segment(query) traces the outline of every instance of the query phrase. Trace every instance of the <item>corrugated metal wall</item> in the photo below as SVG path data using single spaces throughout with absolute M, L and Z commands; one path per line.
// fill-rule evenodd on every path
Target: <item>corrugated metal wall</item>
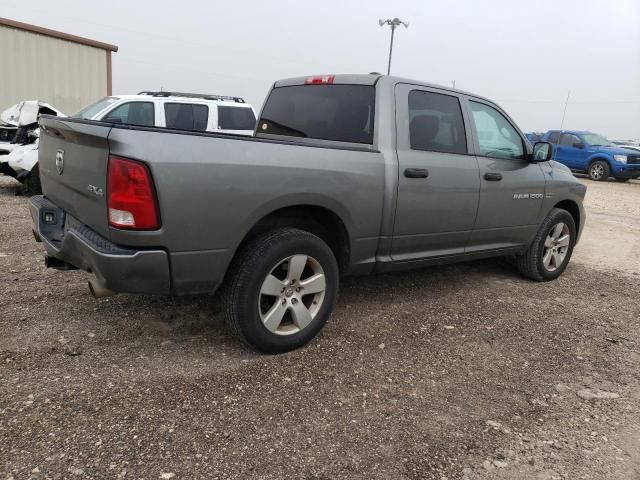
M 0 25 L 0 44 L 2 52 L 0 56 L 0 112 L 21 100 L 39 100 L 47 102 L 67 114 L 73 114 L 82 108 L 107 94 L 107 54 L 105 50 Z

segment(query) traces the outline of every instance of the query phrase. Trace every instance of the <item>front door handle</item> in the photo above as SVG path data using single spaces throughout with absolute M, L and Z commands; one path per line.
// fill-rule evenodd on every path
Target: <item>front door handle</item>
M 484 174 L 484 179 L 488 181 L 498 181 L 502 180 L 502 174 L 500 173 L 489 172 Z
M 428 169 L 414 168 L 408 168 L 404 170 L 404 176 L 408 178 L 427 178 L 429 175 Z

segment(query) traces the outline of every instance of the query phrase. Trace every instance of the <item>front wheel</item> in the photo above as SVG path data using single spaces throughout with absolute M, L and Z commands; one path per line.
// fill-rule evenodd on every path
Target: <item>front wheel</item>
M 596 160 L 590 165 L 587 173 L 590 179 L 596 181 L 605 181 L 609 178 L 610 174 L 610 169 L 609 165 L 606 161 L 602 160 Z
M 573 217 L 565 210 L 554 207 L 543 221 L 529 249 L 523 254 L 516 257 L 516 265 L 521 274 L 535 281 L 547 281 L 555 279 L 563 273 L 571 257 L 576 239 L 576 227 Z
M 267 353 L 281 353 L 301 347 L 315 337 L 325 324 L 335 305 L 339 278 L 337 262 L 330 248 L 318 237 L 308 232 L 292 228 L 282 228 L 267 232 L 253 239 L 238 252 L 230 268 L 224 292 L 224 306 L 227 324 L 238 337 L 257 350 Z

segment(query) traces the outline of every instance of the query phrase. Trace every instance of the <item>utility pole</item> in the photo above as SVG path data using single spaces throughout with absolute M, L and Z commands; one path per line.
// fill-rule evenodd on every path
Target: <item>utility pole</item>
M 379 24 L 381 27 L 385 25 L 389 25 L 391 29 L 391 35 L 389 53 L 388 64 L 387 75 L 390 75 L 394 37 L 395 30 L 399 25 L 403 25 L 406 28 L 408 28 L 409 24 L 408 22 L 404 22 L 400 20 L 401 19 L 397 18 L 383 20 L 381 19 L 379 20 Z
M 563 129 L 563 126 L 567 109 L 568 103 L 570 96 L 570 91 L 569 89 L 566 99 L 563 114 L 560 128 Z

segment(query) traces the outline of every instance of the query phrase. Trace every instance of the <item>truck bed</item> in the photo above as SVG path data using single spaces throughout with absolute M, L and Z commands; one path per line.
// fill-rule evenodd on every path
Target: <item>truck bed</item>
M 370 146 L 334 145 L 319 141 L 266 139 L 145 127 L 119 126 L 92 121 L 43 116 L 41 120 L 40 173 L 45 197 L 109 242 L 128 249 L 158 249 L 168 252 L 171 271 L 173 293 L 212 291 L 223 278 L 211 272 L 223 272 L 239 243 L 253 225 L 266 215 L 288 205 L 298 197 L 307 203 L 329 209 L 339 215 L 349 231 L 352 242 L 353 264 L 374 262 L 381 227 L 385 182 L 385 162 L 382 154 Z M 133 232 L 112 227 L 108 223 L 106 179 L 109 155 L 143 161 L 150 170 L 157 193 L 161 224 L 158 230 Z M 61 172 L 59 162 L 60 150 L 64 158 Z

